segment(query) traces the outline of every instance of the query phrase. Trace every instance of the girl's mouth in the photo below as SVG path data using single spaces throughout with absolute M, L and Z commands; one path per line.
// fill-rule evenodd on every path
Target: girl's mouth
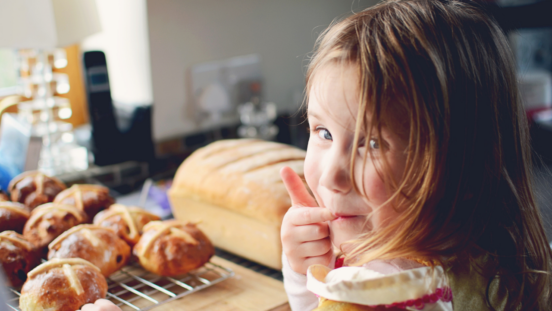
M 337 218 L 333 220 L 344 220 L 351 219 L 357 217 L 356 215 L 337 215 L 336 214 Z

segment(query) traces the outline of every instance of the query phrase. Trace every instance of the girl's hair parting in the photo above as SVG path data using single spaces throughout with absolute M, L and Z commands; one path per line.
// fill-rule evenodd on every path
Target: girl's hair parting
M 307 95 L 313 86 L 315 76 L 327 65 L 356 65 L 359 78 L 359 105 L 353 150 L 357 149 L 361 137 L 374 137 L 381 140 L 381 129 L 386 126 L 408 141 L 407 164 L 401 180 L 394 180 L 384 156 L 379 173 L 394 195 L 390 200 L 403 211 L 397 220 L 380 230 L 368 233 L 356 243 L 357 248 L 346 256 L 349 260 L 361 263 L 378 258 L 414 257 L 441 262 L 444 266 L 453 266 L 458 260 L 476 265 L 483 254 L 491 261 L 481 273 L 489 278 L 489 283 L 498 275 L 508 289 L 508 306 L 525 310 L 550 308 L 552 252 L 547 240 L 533 193 L 531 155 L 526 115 L 520 101 L 513 56 L 504 33 L 482 7 L 471 1 L 445 0 L 392 0 L 384 2 L 334 23 L 319 38 L 307 74 Z M 352 152 L 351 171 L 355 161 L 366 161 L 373 157 L 367 147 L 367 154 L 360 160 Z M 356 191 L 363 193 L 364 185 L 355 185 Z

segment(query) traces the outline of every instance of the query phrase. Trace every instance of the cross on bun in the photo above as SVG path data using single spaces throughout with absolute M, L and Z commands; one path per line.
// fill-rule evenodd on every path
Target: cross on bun
M 214 255 L 215 251 L 211 242 L 204 233 L 197 228 L 195 224 L 187 223 L 176 220 L 170 220 L 166 221 L 152 221 L 144 226 L 144 232 L 138 243 L 135 246 L 133 252 L 138 258 L 141 265 L 147 270 L 153 273 L 164 276 L 175 276 L 183 274 L 200 267 L 206 263 Z
M 76 184 L 56 195 L 54 202 L 56 203 L 70 205 L 74 206 L 88 215 L 88 222 L 91 223 L 97 213 L 107 208 L 116 201 L 110 196 L 108 188 L 103 186 L 88 184 Z
M 72 206 L 52 203 L 48 203 L 40 206 L 33 210 L 30 217 L 23 230 L 23 236 L 31 242 L 40 251 L 42 256 L 46 257 L 48 244 L 68 229 L 85 222 L 87 216 L 81 211 Z
M 132 206 L 128 207 L 120 204 L 113 204 L 106 210 L 102 211 L 95 216 L 93 224 L 101 226 L 111 228 L 130 245 L 133 246 L 138 242 L 142 233 L 144 225 L 145 225 L 151 221 L 157 221 L 161 219 L 159 216 L 152 214 L 141 208 Z
M 49 248 L 48 259 L 59 258 L 81 258 L 89 261 L 100 269 L 103 275 L 107 277 L 124 266 L 128 261 L 130 257 L 130 246 L 123 240 L 111 229 L 89 224 L 83 224 L 72 228 L 65 232 L 49 244 Z
M 38 206 L 53 201 L 57 194 L 66 189 L 66 185 L 58 179 L 38 171 L 28 171 L 17 176 L 9 182 L 8 191 L 10 192 L 11 200 L 15 202 L 20 202 L 33 209 Z
M 68 259 L 53 259 L 42 264 L 28 273 L 28 278 L 21 290 L 20 307 L 22 311 L 52 310 L 61 311 L 70 311 L 79 310 L 85 303 L 93 303 L 98 299 L 105 298 L 108 286 L 105 278 L 101 273 L 100 269 L 84 259 L 76 258 Z
M 21 235 L 13 231 L 5 231 L 0 234 L 0 262 L 5 273 L 6 278 L 6 286 L 10 286 L 17 287 L 22 285 L 27 278 L 27 273 L 39 263 L 39 258 L 36 253 L 34 246 Z
M 12 230 L 22 234 L 22 232 L 25 224 L 30 216 L 30 208 L 20 203 L 16 202 L 4 201 L 0 201 L 0 231 Z

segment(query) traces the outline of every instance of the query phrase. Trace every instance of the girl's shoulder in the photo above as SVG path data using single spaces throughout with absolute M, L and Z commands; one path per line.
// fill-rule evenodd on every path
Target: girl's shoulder
M 475 254 L 472 260 L 463 256 L 454 260 L 454 261 L 447 270 L 447 275 L 452 289 L 454 293 L 454 308 L 458 310 L 505 310 L 508 305 L 508 295 L 507 284 L 499 275 L 495 275 L 495 268 L 497 264 L 490 255 L 482 254 Z
M 362 266 L 362 267 L 381 273 L 385 275 L 397 273 L 404 271 L 428 266 L 428 264 L 423 264 L 417 261 L 404 258 L 394 258 L 396 259 L 384 260 L 374 260 L 367 263 Z
M 325 307 L 335 309 L 335 305 L 330 307 L 332 302 L 345 303 L 358 306 L 367 306 L 371 307 L 382 306 L 410 310 L 430 310 L 439 311 L 452 310 L 452 292 L 445 272 L 441 266 L 431 267 L 425 266 L 415 261 L 401 258 L 390 260 L 377 260 L 360 267 L 342 267 L 333 270 L 320 264 L 309 267 L 307 274 L 307 288 L 323 299 L 317 311 L 330 310 Z

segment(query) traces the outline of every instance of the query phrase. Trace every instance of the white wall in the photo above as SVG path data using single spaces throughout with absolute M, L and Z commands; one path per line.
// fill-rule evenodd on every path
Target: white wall
M 154 137 L 157 141 L 184 135 L 198 130 L 188 113 L 190 103 L 187 99 L 185 78 L 187 69 L 192 65 L 203 62 L 224 59 L 236 56 L 257 53 L 261 56 L 265 82 L 264 86 L 265 100 L 276 102 L 281 111 L 297 109 L 297 102 L 293 98 L 293 94 L 301 91 L 304 86 L 304 73 L 307 62 L 307 55 L 311 52 L 317 36 L 333 19 L 362 9 L 377 2 L 373 0 L 171 0 L 147 0 L 147 8 L 154 104 Z
M 146 0 L 96 0 L 99 15 L 103 31 L 84 40 L 81 46 L 83 51 L 100 50 L 106 54 L 112 98 L 115 102 L 138 105 L 149 104 L 153 103 L 148 35 Z

